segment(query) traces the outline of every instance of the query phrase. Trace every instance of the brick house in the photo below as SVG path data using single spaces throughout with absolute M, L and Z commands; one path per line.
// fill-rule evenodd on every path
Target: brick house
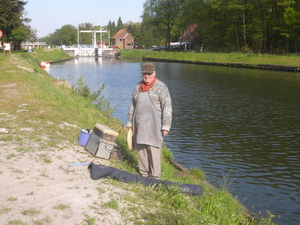
M 172 42 L 171 41 L 170 46 L 178 50 L 193 50 L 194 48 L 194 44 L 197 44 L 199 36 L 197 29 L 197 25 L 190 25 L 183 33 L 179 38 L 177 42 Z
M 194 42 L 197 38 L 199 34 L 198 33 L 197 29 L 197 25 L 190 25 L 179 38 L 179 42 L 184 43 L 187 45 L 185 46 L 191 50 L 192 50 L 194 46 Z
M 111 42 L 112 46 L 119 46 L 117 47 L 123 46 L 120 48 L 125 49 L 133 49 L 134 45 L 134 38 L 131 34 L 126 31 L 126 29 L 121 29 L 112 37 Z

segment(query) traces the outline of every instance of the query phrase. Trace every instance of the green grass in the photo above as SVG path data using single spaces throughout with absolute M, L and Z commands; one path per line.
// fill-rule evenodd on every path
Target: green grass
M 240 63 L 253 65 L 264 64 L 280 65 L 291 66 L 300 66 L 300 55 L 296 54 L 280 55 L 253 54 L 231 53 L 220 53 L 202 52 L 204 53 L 196 52 L 178 52 L 156 51 L 152 51 L 130 50 L 121 50 L 121 58 L 126 59 L 141 59 L 145 57 L 162 59 L 183 60 L 204 62 L 225 63 Z
M 117 201 L 118 200 L 112 199 L 110 201 L 106 203 L 106 206 L 109 208 L 114 209 L 118 209 L 119 207 L 119 205 Z
M 26 225 L 28 224 L 20 220 L 12 220 L 14 221 L 10 221 L 9 220 L 8 225 Z
M 17 198 L 11 197 L 10 197 L 6 200 L 9 201 L 17 201 Z
M 12 209 L 12 208 L 3 207 L 1 208 L 0 209 L 0 215 L 3 214 L 10 212 Z
M 40 211 L 33 208 L 30 209 L 21 211 L 23 212 L 20 212 L 24 215 L 30 216 L 34 216 L 40 214 Z
M 63 51 L 58 49 L 42 50 L 35 49 L 33 52 L 24 52 L 20 55 L 24 58 L 31 61 L 37 63 L 39 66 L 41 62 L 52 62 L 57 61 L 64 60 L 68 58 L 71 58 L 68 54 Z
M 60 205 L 57 205 L 53 208 L 59 210 L 64 210 L 70 208 L 70 206 L 68 205 L 62 204 L 58 204 Z

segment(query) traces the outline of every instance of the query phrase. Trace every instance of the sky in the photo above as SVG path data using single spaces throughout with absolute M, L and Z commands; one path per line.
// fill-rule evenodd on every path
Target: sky
M 80 24 L 85 23 L 91 23 L 99 27 L 100 21 L 102 26 L 106 26 L 110 20 L 115 22 L 117 26 L 117 23 L 120 16 L 123 23 L 131 21 L 134 22 L 141 22 L 141 16 L 143 12 L 143 5 L 146 0 L 70 0 L 27 0 L 27 4 L 25 6 L 25 10 L 27 13 L 26 18 L 30 18 L 32 20 L 30 24 L 32 29 L 38 29 L 38 37 L 44 37 L 65 25 L 69 24 L 76 27 Z

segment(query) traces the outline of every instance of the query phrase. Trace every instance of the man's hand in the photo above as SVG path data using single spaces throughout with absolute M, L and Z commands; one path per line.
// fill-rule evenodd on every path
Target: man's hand
M 162 130 L 162 135 L 164 138 L 167 134 L 168 135 L 169 132 L 165 130 Z

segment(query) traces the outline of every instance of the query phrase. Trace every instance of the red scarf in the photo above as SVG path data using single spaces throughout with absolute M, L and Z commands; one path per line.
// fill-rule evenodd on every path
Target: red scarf
M 156 81 L 156 77 L 154 75 L 153 81 L 148 85 L 143 82 L 142 83 L 140 86 L 139 92 L 146 92 L 153 87 L 153 86 Z

